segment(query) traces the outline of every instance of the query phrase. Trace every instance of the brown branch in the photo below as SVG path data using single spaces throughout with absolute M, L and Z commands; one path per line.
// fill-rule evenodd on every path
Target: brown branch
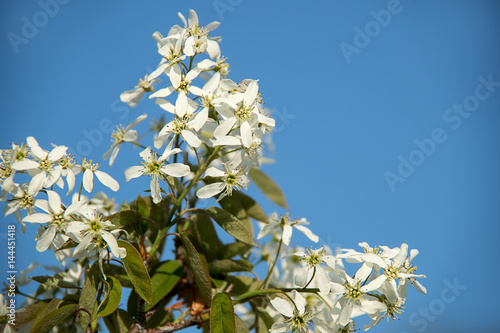
M 173 323 L 167 324 L 161 327 L 143 330 L 143 333 L 168 333 L 178 331 L 186 328 L 191 326 L 200 325 L 204 323 L 208 319 L 205 315 L 205 320 L 203 315 L 198 315 L 194 316 L 190 316 L 189 318 L 182 321 L 178 323 Z M 209 312 L 204 312 L 207 313 Z

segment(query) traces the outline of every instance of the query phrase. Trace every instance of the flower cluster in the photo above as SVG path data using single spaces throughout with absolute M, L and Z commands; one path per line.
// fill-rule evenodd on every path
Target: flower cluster
M 132 107 L 137 105 L 141 98 L 147 93 L 161 109 L 172 115 L 171 120 L 164 124 L 154 137 L 154 149 L 159 150 L 166 145 L 163 152 L 152 150 L 151 146 L 146 148 L 140 155 L 144 161 L 141 166 L 133 166 L 126 170 L 126 180 L 144 175 L 151 176 L 151 190 L 155 204 L 161 200 L 161 192 L 158 180 L 166 180 L 166 176 L 183 177 L 190 173 L 189 165 L 176 162 L 168 164 L 167 157 L 185 150 L 196 154 L 198 166 L 210 163 L 204 174 L 198 174 L 197 179 L 211 180 L 196 193 L 199 198 L 208 198 L 218 195 L 218 200 L 231 195 L 233 188 L 246 188 L 249 181 L 247 175 L 250 169 L 261 165 L 262 154 L 262 140 L 265 134 L 273 129 L 275 121 L 267 115 L 262 105 L 262 101 L 257 80 L 245 79 L 238 83 L 228 78 L 228 64 L 226 58 L 222 57 L 219 45 L 220 38 L 210 36 L 211 32 L 218 27 L 219 22 L 213 22 L 204 27 L 200 25 L 196 14 L 192 9 L 187 20 L 179 13 L 183 26 L 174 25 L 166 37 L 157 31 L 152 35 L 157 42 L 158 52 L 162 57 L 157 69 L 140 80 L 135 89 L 122 93 L 121 100 Z M 120 143 L 125 142 L 126 127 L 115 134 L 112 149 L 114 158 Z M 152 85 L 161 81 L 159 76 L 165 76 L 166 87 L 155 90 Z M 218 169 L 223 164 L 223 170 Z
M 102 257 L 108 253 L 108 249 L 115 257 L 122 258 L 127 254 L 118 248 L 116 237 L 118 232 L 114 226 L 107 221 L 97 222 L 114 211 L 114 207 L 108 205 L 112 201 L 102 192 L 98 193 L 95 198 L 89 200 L 81 194 L 83 188 L 90 194 L 94 187 L 94 176 L 105 186 L 114 191 L 119 191 L 119 183 L 109 175 L 99 169 L 99 164 L 83 159 L 79 165 L 74 160 L 73 156 L 67 153 L 67 147 L 54 145 L 50 151 L 41 148 L 35 138 L 28 137 L 25 144 L 20 145 L 12 144 L 11 148 L 0 150 L 1 162 L 0 167 L 2 171 L 0 183 L 2 195 L 0 200 L 7 201 L 4 211 L 5 216 L 13 214 L 24 227 L 26 223 L 39 224 L 36 249 L 41 252 L 52 249 L 61 263 L 70 258 L 85 258 L 95 252 Z M 64 205 L 60 196 L 54 189 L 54 185 L 62 190 L 67 185 L 66 195 L 72 193 L 75 188 L 76 180 L 78 175 L 82 176 L 79 193 L 75 193 L 72 198 L 70 204 Z M 58 250 L 69 241 L 75 242 L 76 249 L 71 253 Z M 17 183 L 17 179 L 26 181 Z
M 403 311 L 409 284 L 425 295 L 426 290 L 417 279 L 426 277 L 417 273 L 413 261 L 419 251 L 408 249 L 407 243 L 393 249 L 386 246 L 371 247 L 366 243 L 360 243 L 362 251 L 347 249 L 332 251 L 327 246 L 300 248 L 291 246 L 292 235 L 296 229 L 316 244 L 320 238 L 309 229 L 306 218 L 294 219 L 288 214 L 267 216 L 256 201 L 238 190 L 246 189 L 251 180 L 275 203 L 286 208 L 286 201 L 278 186 L 259 169 L 263 159 L 263 143 L 276 124 L 263 106 L 258 80 L 246 79 L 236 82 L 229 78 L 229 66 L 220 49 L 220 37 L 210 36 L 220 23 L 214 22 L 202 27 L 195 12 L 191 10 L 188 19 L 179 13 L 182 24 L 173 26 L 165 37 L 159 31 L 153 34 L 161 59 L 156 69 L 144 77 L 135 88 L 121 94 L 121 100 L 134 108 L 146 95 L 155 102 L 157 111 L 170 117 L 151 128 L 150 144 L 142 145 L 140 141 L 147 133 L 139 135 L 135 128 L 147 118 L 147 114 L 140 115 L 127 126 L 119 125 L 111 135 L 111 145 L 103 157 L 113 166 L 123 143 L 141 147 L 139 162 L 131 162 L 124 171 L 125 180 L 149 178 L 148 195 L 118 206 L 103 192 L 92 195 L 95 180 L 116 193 L 120 188 L 119 183 L 91 160 L 83 159 L 78 164 L 65 146 L 53 144 L 50 150 L 42 149 L 34 137 L 27 137 L 26 143 L 0 150 L 0 201 L 7 201 L 3 214 L 15 216 L 20 224 L 37 224 L 36 249 L 41 252 L 52 249 L 62 268 L 44 267 L 55 275 L 33 277 L 40 285 L 33 300 L 44 299 L 36 304 L 39 313 L 23 320 L 34 321 L 32 331 L 43 326 L 45 330 L 75 331 L 98 332 L 100 317 L 112 332 L 140 329 L 145 332 L 174 331 L 210 320 L 211 325 L 222 325 L 218 331 L 236 332 L 235 324 L 273 333 L 294 332 L 344 333 L 355 331 L 354 318 L 366 314 L 372 321 L 363 328 L 368 330 L 385 318 L 395 319 Z M 269 242 L 255 246 L 252 219 L 262 222 L 257 241 L 269 237 Z M 267 275 L 261 280 L 253 269 L 261 263 L 267 264 Z M 18 276 L 18 287 L 29 280 L 25 277 L 38 265 L 34 264 Z M 199 200 L 210 198 L 221 207 L 200 208 Z M 224 244 L 218 236 L 219 228 L 233 237 L 232 243 Z M 127 302 L 122 301 L 122 287 L 134 289 Z M 0 296 L 0 326 L 7 315 L 3 300 Z M 345 264 L 356 264 L 356 274 L 348 274 Z M 167 259 L 163 257 L 173 245 L 175 258 Z M 127 303 L 127 311 L 118 307 Z M 174 310 L 183 314 L 175 318 Z
M 271 276 L 270 283 L 273 287 L 284 288 L 293 292 L 285 298 L 278 296 L 272 300 L 271 304 L 277 312 L 275 318 L 276 322 L 271 329 L 271 333 L 286 332 L 354 332 L 354 318 L 364 314 L 372 319 L 371 323 L 365 326 L 365 331 L 379 323 L 382 318 L 396 319 L 398 314 L 402 313 L 407 295 L 407 288 L 410 283 L 420 292 L 426 294 L 426 289 L 416 280 L 426 276 L 415 274 L 417 268 L 411 263 L 418 253 L 417 249 L 408 252 L 408 245 L 403 243 L 399 248 L 391 248 L 384 246 L 373 248 L 366 243 L 359 243 L 363 250 L 361 253 L 352 249 L 339 249 L 334 255 L 327 247 L 309 248 L 301 250 L 286 247 L 280 251 L 280 246 L 276 251 L 276 258 L 281 254 L 282 261 L 281 268 L 274 267 L 275 272 Z M 259 238 L 272 234 L 271 242 L 289 244 L 291 235 L 290 218 L 288 214 L 278 219 L 275 215 L 271 216 L 269 224 L 263 224 Z M 347 273 L 343 262 L 360 265 L 353 277 Z M 307 227 L 298 225 L 303 233 L 314 242 L 318 241 Z M 316 297 L 304 298 L 301 294 L 316 294 Z M 295 221 L 305 223 L 305 218 Z M 273 308 L 267 308 L 272 312 Z

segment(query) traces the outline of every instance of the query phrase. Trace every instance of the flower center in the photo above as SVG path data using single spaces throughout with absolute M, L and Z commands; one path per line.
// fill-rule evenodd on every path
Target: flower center
M 349 298 L 355 301 L 359 299 L 362 295 L 363 293 L 361 290 L 360 285 L 361 281 L 359 281 L 353 286 L 346 282 L 344 285 L 344 288 L 345 286 L 347 290 L 345 296 L 343 297 Z
M 46 159 L 43 160 L 39 160 L 39 168 L 44 171 L 44 172 L 49 173 L 50 170 L 53 164 L 54 163 Z
M 391 280 L 399 278 L 399 273 L 401 269 L 401 266 L 395 267 L 394 264 L 391 264 L 391 265 L 384 269 L 384 273 L 387 277 L 388 280 Z
M 29 195 L 30 194 L 26 194 L 21 198 L 20 199 L 20 207 L 23 209 L 29 207 L 33 207 L 34 205 L 34 200 L 33 196 Z
M 235 115 L 240 123 L 245 120 L 247 119 L 251 119 L 252 117 L 252 115 L 253 107 L 248 108 L 243 104 L 245 103 L 241 102 L 238 108 L 235 113 Z
M 5 179 L 11 176 L 12 172 L 11 168 L 6 165 L 7 164 L 3 163 L 4 162 L 0 163 L 0 179 Z
M 59 160 L 58 163 L 63 169 L 69 169 L 73 167 L 76 164 L 73 159 L 71 155 L 67 155 L 67 156 Z
M 84 170 L 86 170 L 88 169 L 92 171 L 96 171 L 99 167 L 99 163 L 92 163 L 92 160 L 88 160 L 88 161 L 84 158 L 82 162 L 82 166 Z

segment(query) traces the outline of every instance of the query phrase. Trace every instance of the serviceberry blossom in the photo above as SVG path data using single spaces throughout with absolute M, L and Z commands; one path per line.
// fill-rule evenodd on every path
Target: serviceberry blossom
M 219 181 L 204 186 L 197 191 L 197 196 L 200 198 L 209 198 L 223 192 L 218 198 L 217 202 L 226 196 L 231 196 L 234 188 L 238 189 L 242 188 L 246 189 L 249 183 L 248 177 L 245 174 L 243 169 L 234 169 L 228 164 L 223 164 L 225 171 L 220 170 L 214 167 L 210 167 L 206 170 L 205 175 L 207 177 L 219 178 Z
M 58 187 L 63 187 L 59 181 L 61 175 L 62 167 L 56 162 L 65 156 L 68 148 L 65 146 L 56 146 L 49 152 L 42 149 L 34 137 L 27 137 L 27 143 L 31 152 L 28 154 L 36 160 L 26 158 L 11 165 L 11 168 L 18 171 L 27 171 L 32 177 L 31 182 L 38 191 L 44 187 L 48 188 L 57 183 Z
M 284 323 L 274 323 L 269 331 L 272 333 L 282 333 L 290 331 L 300 333 L 305 333 L 310 332 L 309 328 L 311 327 L 313 315 L 311 311 L 306 311 L 306 299 L 301 294 L 294 290 L 290 293 L 292 294 L 291 299 L 294 301 L 293 306 L 290 301 L 282 298 L 283 297 L 276 297 L 270 301 L 271 305 L 281 314 L 285 317 Z
M 295 256 L 299 256 L 303 265 L 296 273 L 295 278 L 295 284 L 302 288 L 306 287 L 314 280 L 320 290 L 321 293 L 327 295 L 330 291 L 330 279 L 327 270 L 320 264 L 325 263 L 330 267 L 335 269 L 335 257 L 326 254 L 326 250 L 323 248 L 315 249 L 309 248 L 311 249 L 306 248 L 306 252 L 300 251 L 294 253 Z
M 69 223 L 66 229 L 66 233 L 75 241 L 80 244 L 74 249 L 73 256 L 78 258 L 82 258 L 95 249 L 98 250 L 103 250 L 109 247 L 112 254 L 117 258 L 124 258 L 126 255 L 126 250 L 123 248 L 119 248 L 114 234 L 120 231 L 113 228 L 115 226 L 111 222 L 104 220 L 102 215 L 96 212 L 87 212 L 82 215 L 82 221 L 73 221 Z
M 48 201 L 48 205 L 41 205 L 41 209 L 47 213 L 36 213 L 26 216 L 23 220 L 23 222 L 36 223 L 46 223 L 47 227 L 38 239 L 36 249 L 41 252 L 45 251 L 52 243 L 56 234 L 64 231 L 69 222 L 73 220 L 72 215 L 75 214 L 81 214 L 85 205 L 87 204 L 87 200 L 77 201 L 66 208 L 62 205 L 60 197 L 55 191 L 47 191 Z
M 138 85 L 134 89 L 127 91 L 123 92 L 120 96 L 121 101 L 128 104 L 129 107 L 135 107 L 140 101 L 146 92 L 155 92 L 153 87 L 155 83 L 161 82 L 161 79 L 151 78 L 147 76 L 149 75 L 145 75 L 144 79 L 140 79 Z
M 140 157 L 145 161 L 139 166 L 131 166 L 125 170 L 125 175 L 126 181 L 145 175 L 152 177 L 150 184 L 152 198 L 154 203 L 160 202 L 162 200 L 159 181 L 161 179 L 165 179 L 166 176 L 181 177 L 188 175 L 190 172 L 189 166 L 182 163 L 175 163 L 167 164 L 167 160 L 171 155 L 180 153 L 182 150 L 178 148 L 172 149 L 167 148 L 163 154 L 158 158 L 156 153 L 152 151 L 150 147 L 148 147 L 141 152 Z
M 82 162 L 81 167 L 83 172 L 83 186 L 88 193 L 92 192 L 94 185 L 94 174 L 101 183 L 115 192 L 119 190 L 119 184 L 116 180 L 106 173 L 102 171 L 98 170 L 99 166 L 99 163 L 93 163 L 92 160 L 88 160 L 84 158 Z
M 309 224 L 305 218 L 294 220 L 287 214 L 278 218 L 274 215 L 270 217 L 270 224 L 264 224 L 257 237 L 257 239 L 263 238 L 268 235 L 281 235 L 284 244 L 288 246 L 291 240 L 293 228 L 295 228 L 303 233 L 312 241 L 316 243 L 319 241 L 319 237 L 313 233 L 312 233 L 310 229 L 304 226 Z
M 112 166 L 117 155 L 120 149 L 120 145 L 125 142 L 134 142 L 138 136 L 137 131 L 132 129 L 140 123 L 147 118 L 147 114 L 143 114 L 138 117 L 128 125 L 125 128 L 121 125 L 117 126 L 117 129 L 113 131 L 111 135 L 112 139 L 112 144 L 107 152 L 103 155 L 103 159 L 107 159 L 109 156 L 109 166 Z

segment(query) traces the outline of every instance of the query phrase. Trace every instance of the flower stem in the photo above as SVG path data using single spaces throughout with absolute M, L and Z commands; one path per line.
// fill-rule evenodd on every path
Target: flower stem
M 150 252 L 150 256 L 153 257 L 156 252 L 159 248 L 162 240 L 167 233 L 171 226 L 175 225 L 172 220 L 177 210 L 180 206 L 185 197 L 200 178 L 207 168 L 210 163 L 217 157 L 218 153 L 222 146 L 217 146 L 214 150 L 210 156 L 205 162 L 199 169 L 189 184 L 179 196 L 175 201 L 167 217 L 167 222 L 165 226 L 158 234 L 152 247 Z
M 268 272 L 263 282 L 259 288 L 259 289 L 266 288 L 267 284 L 268 281 L 277 262 L 280 252 L 283 240 L 281 237 L 278 247 L 278 249 L 276 255 L 276 256 L 272 264 L 269 268 Z

